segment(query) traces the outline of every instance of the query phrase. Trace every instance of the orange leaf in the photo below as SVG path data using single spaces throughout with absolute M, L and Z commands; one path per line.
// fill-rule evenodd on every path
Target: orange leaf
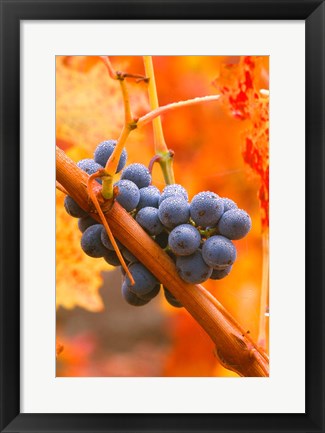
M 244 56 L 239 59 L 238 63 L 224 65 L 221 73 L 214 83 L 222 95 L 224 104 L 234 117 L 240 120 L 246 120 L 248 125 L 244 135 L 243 157 L 245 161 L 260 178 L 261 183 L 259 193 L 259 197 L 261 208 L 261 212 L 262 228 L 265 230 L 269 225 L 269 110 L 269 101 L 268 92 L 264 90 L 268 85 L 268 57 L 256 57 Z

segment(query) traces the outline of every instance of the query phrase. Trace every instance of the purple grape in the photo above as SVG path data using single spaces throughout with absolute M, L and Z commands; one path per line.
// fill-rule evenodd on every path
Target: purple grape
M 97 224 L 99 223 L 90 216 L 88 214 L 87 216 L 80 218 L 79 218 L 78 222 L 78 226 L 79 230 L 83 233 L 87 228 L 93 225 Z
M 183 197 L 179 196 L 174 196 L 166 198 L 160 205 L 158 212 L 159 218 L 163 225 L 168 228 L 173 228 L 180 224 L 184 224 L 188 222 L 190 216 L 189 205 Z
M 179 195 L 183 197 L 187 202 L 188 200 L 188 195 L 186 189 L 182 186 L 178 184 L 169 184 L 171 185 L 167 185 L 163 190 L 161 196 L 159 200 L 159 205 L 160 205 L 162 201 L 169 197 L 173 196 L 177 196 Z
M 136 262 L 138 261 L 137 259 L 127 248 L 123 247 L 121 250 L 121 252 L 125 260 L 126 260 L 130 263 Z
M 142 306 L 148 303 L 151 300 L 145 300 L 141 299 L 135 294 L 129 290 L 129 287 L 126 281 L 125 279 L 122 285 L 122 295 L 126 302 L 131 305 L 134 306 Z
M 64 200 L 64 206 L 67 213 L 71 216 L 76 218 L 80 218 L 88 216 L 87 212 L 83 210 L 73 198 L 67 195 Z
M 237 254 L 236 249 L 233 243 L 227 238 L 223 236 L 218 235 L 210 237 L 206 240 L 202 248 L 202 255 L 204 260 L 207 264 L 213 268 L 221 270 L 224 269 L 233 264 L 236 259 Z
M 103 257 L 106 262 L 111 265 L 116 267 L 121 265 L 120 261 L 115 251 L 107 251 Z
M 147 268 L 137 261 L 136 263 L 132 263 L 129 267 L 129 270 L 135 282 L 136 283 L 132 286 L 127 275 L 126 277 L 126 282 L 129 287 L 129 290 L 137 296 L 141 298 L 145 297 L 149 293 L 152 291 L 158 282 L 156 278 L 151 274 Z
M 117 141 L 113 140 L 108 140 L 100 143 L 97 147 L 94 154 L 94 158 L 95 162 L 99 164 L 103 167 L 105 167 L 107 162 L 109 158 L 113 152 L 116 146 Z M 125 148 L 123 148 L 119 161 L 116 171 L 116 173 L 120 172 L 124 167 L 126 163 L 127 157 L 127 153 Z
M 102 244 L 109 250 L 111 251 L 115 251 L 115 250 L 112 243 L 111 242 L 106 231 L 105 227 L 102 226 L 101 239 Z M 125 247 L 116 239 L 114 240 L 116 241 L 118 247 L 120 250 Z
M 89 175 L 93 174 L 100 170 L 101 169 L 103 169 L 103 166 L 97 163 L 92 159 L 82 159 L 84 160 L 80 160 L 77 164 L 77 166 Z M 100 179 L 96 179 L 97 182 L 101 184 L 102 182 L 102 180 Z
M 174 296 L 170 291 L 163 286 L 165 298 L 168 303 L 173 306 L 177 308 L 182 308 L 183 306 Z
M 241 239 L 247 235 L 250 230 L 252 225 L 250 216 L 244 210 L 238 209 L 231 209 L 223 214 L 219 222 L 218 227 L 220 234 L 228 238 L 233 240 L 237 240 Z
M 139 189 L 140 188 L 148 187 L 150 185 L 151 181 L 151 175 L 148 169 L 143 164 L 137 163 L 133 163 L 126 167 L 123 171 L 121 177 L 121 179 L 123 179 L 131 181 L 137 185 Z
M 138 187 L 132 181 L 128 180 L 120 180 L 113 185 L 117 186 L 119 190 L 118 194 L 116 197 L 117 202 L 128 212 L 130 212 L 137 207 L 140 199 L 140 193 Z
M 201 240 L 201 236 L 199 232 L 196 228 L 189 224 L 181 224 L 172 230 L 169 235 L 168 242 L 169 246 L 173 253 L 180 256 L 185 256 L 193 254 L 200 246 Z
M 146 207 L 151 207 L 158 208 L 158 205 L 160 197 L 160 191 L 155 186 L 151 185 L 147 187 L 145 187 L 140 189 L 140 199 L 137 208 L 139 210 Z
M 237 209 L 238 207 L 236 203 L 232 200 L 228 198 L 221 198 L 222 201 L 224 205 L 224 212 L 226 212 L 231 209 Z
M 157 283 L 154 287 L 150 292 L 146 294 L 141 296 L 140 299 L 146 300 L 150 301 L 151 300 L 158 295 L 158 294 L 160 290 L 160 283 Z
M 231 273 L 232 265 L 229 266 L 221 270 L 215 269 L 213 271 L 210 277 L 210 279 L 215 280 L 219 280 L 224 278 L 229 275 L 230 271 Z
M 153 207 L 147 207 L 140 209 L 141 210 L 137 213 L 136 220 L 140 226 L 146 230 L 150 235 L 159 235 L 163 230 L 163 226 L 161 222 L 160 221 L 158 214 L 158 209 Z
M 211 227 L 215 226 L 218 222 L 224 211 L 224 206 L 223 202 L 218 195 L 212 192 L 207 191 L 201 192 L 194 196 L 190 205 L 190 214 L 192 219 L 198 226 L 205 227 Z
M 192 283 L 196 284 L 201 283 L 207 280 L 211 276 L 212 272 L 212 267 L 208 266 L 204 260 L 203 260 L 201 251 L 197 250 L 194 254 L 187 256 L 178 256 L 176 260 L 176 264 L 177 270 L 181 278 L 188 283 Z
M 97 224 L 91 226 L 86 229 L 82 235 L 81 240 L 81 247 L 84 252 L 91 257 L 97 258 L 105 256 L 109 252 L 104 246 L 101 241 L 101 232 L 103 227 L 101 224 Z

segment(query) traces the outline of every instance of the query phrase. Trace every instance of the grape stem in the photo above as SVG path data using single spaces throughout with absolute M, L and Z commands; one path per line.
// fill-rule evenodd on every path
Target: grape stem
M 149 169 L 150 174 L 152 174 L 154 163 L 159 162 L 161 158 L 161 156 L 159 155 L 155 155 L 150 161 L 148 167 L 148 171 Z
M 102 194 L 105 199 L 111 199 L 113 196 L 113 182 L 114 176 L 116 172 L 121 155 L 127 139 L 133 128 L 134 130 L 133 124 L 125 124 L 118 139 L 114 150 L 108 160 L 105 167 L 105 176 L 102 177 L 103 186 L 102 190 Z
M 158 116 L 167 112 L 180 108 L 193 105 L 204 102 L 209 102 L 218 100 L 220 97 L 220 95 L 207 95 L 209 96 L 199 97 L 183 101 L 174 102 L 158 108 L 151 111 L 137 120 L 137 127 L 140 128 L 152 121 Z
M 88 194 L 94 205 L 98 213 L 100 220 L 104 227 L 116 253 L 120 262 L 128 277 L 132 285 L 135 285 L 134 280 L 126 264 L 117 244 L 113 235 L 106 219 L 98 201 L 96 194 L 93 188 L 93 185 L 100 172 L 97 172 L 88 177 L 87 186 Z
M 112 234 L 142 263 L 153 273 L 156 277 L 181 303 L 212 339 L 216 346 L 216 353 L 224 366 L 242 376 L 259 377 L 267 377 L 269 373 L 268 357 L 261 348 L 253 342 L 249 335 L 225 309 L 218 300 L 211 295 L 203 286 L 185 283 L 178 275 L 174 262 L 122 207 L 117 202 L 105 201 L 103 206 L 99 206 L 105 219 L 109 223 Z M 61 149 L 57 148 L 56 153 L 56 166 L 57 180 L 67 191 L 72 198 L 87 212 L 91 212 L 88 191 L 85 187 L 88 183 L 89 176 L 78 167 Z M 91 189 L 96 196 L 100 195 L 101 185 L 94 185 Z M 91 216 L 98 221 L 102 222 L 100 214 L 92 212 Z
M 153 124 L 154 141 L 155 153 L 157 157 L 157 160 L 159 163 L 164 176 L 165 184 L 171 184 L 175 183 L 175 180 L 173 168 L 173 156 L 174 152 L 171 154 L 166 144 L 163 132 L 162 124 L 160 116 L 154 118 L 152 122 Z M 155 76 L 153 65 L 152 56 L 144 56 L 143 58 L 145 69 L 146 76 L 149 78 L 148 90 L 150 107 L 151 111 L 153 111 L 159 108 L 158 98 L 156 85 Z
M 99 56 L 105 65 L 109 74 L 110 78 L 117 80 L 128 78 L 134 78 L 137 83 L 143 81 L 147 83 L 148 81 L 149 83 L 149 78 L 140 74 L 135 74 L 118 71 L 115 71 L 110 61 L 108 56 Z
M 124 109 L 124 126 L 113 152 L 107 162 L 105 168 L 106 175 L 102 177 L 103 186 L 102 191 L 103 198 L 110 199 L 113 197 L 113 179 L 126 141 L 131 131 L 136 128 L 136 124 L 133 119 L 130 102 L 129 94 L 125 78 L 129 77 L 146 80 L 148 79 L 140 75 L 131 74 L 115 71 L 108 57 L 109 56 L 100 56 L 106 67 L 111 78 L 119 81 L 122 93 Z
M 158 96 L 157 93 L 155 77 L 153 65 L 152 56 L 144 56 L 143 58 L 145 69 L 146 76 L 149 78 L 148 89 L 150 107 L 151 111 L 159 108 Z M 165 141 L 162 126 L 161 119 L 162 118 L 158 117 L 153 120 L 154 140 L 155 150 L 156 154 L 167 153 L 168 149 Z
M 118 79 L 115 71 L 110 61 L 108 56 L 99 56 L 105 65 L 109 74 L 110 78 L 114 80 Z
M 212 228 L 208 229 L 199 229 L 200 234 L 207 238 L 208 238 L 218 233 L 218 229 L 216 228 Z
M 124 106 L 125 124 L 130 124 L 133 122 L 133 118 L 130 103 L 129 94 L 125 79 L 123 78 L 122 78 L 119 80 L 122 92 Z
M 215 101 L 219 99 L 220 95 L 209 95 L 211 96 L 199 97 L 184 101 L 175 102 L 167 105 L 156 108 L 151 111 L 137 120 L 137 127 L 140 128 L 144 126 L 148 123 L 155 121 L 161 114 L 168 112 L 175 109 L 200 103 L 204 102 Z M 172 165 L 174 153 L 172 150 L 166 150 L 160 151 L 160 149 L 157 153 L 158 156 L 160 156 L 159 163 L 161 167 L 164 177 L 166 184 L 171 184 L 175 183 L 174 173 Z

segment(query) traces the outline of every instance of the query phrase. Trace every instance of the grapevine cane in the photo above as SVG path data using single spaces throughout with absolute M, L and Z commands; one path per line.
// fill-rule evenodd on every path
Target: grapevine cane
M 56 181 L 56 189 L 57 189 L 67 195 L 69 194 L 67 192 L 60 183 Z

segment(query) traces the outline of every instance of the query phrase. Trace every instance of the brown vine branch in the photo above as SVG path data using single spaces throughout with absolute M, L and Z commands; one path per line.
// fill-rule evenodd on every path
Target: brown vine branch
M 130 252 L 136 256 L 183 305 L 187 310 L 209 335 L 216 345 L 216 353 L 224 366 L 242 376 L 259 377 L 265 377 L 269 375 L 268 357 L 252 340 L 236 321 L 212 295 L 202 286 L 189 284 L 183 281 L 179 276 L 173 261 L 143 230 L 131 216 L 116 202 L 114 204 L 103 202 L 102 209 L 114 235 Z M 56 153 L 56 162 L 57 180 L 83 209 L 91 213 L 92 217 L 100 221 L 98 214 L 94 210 L 89 200 L 86 187 L 88 179 L 88 175 L 77 167 L 66 155 L 61 149 L 57 148 Z M 95 187 L 100 191 L 101 185 Z
M 149 79 L 145 76 L 140 74 L 136 74 L 119 71 L 115 71 L 115 70 L 112 65 L 108 56 L 99 56 L 105 65 L 109 74 L 110 77 L 115 80 L 123 80 L 126 78 L 134 78 L 137 83 L 143 81 L 147 83 L 148 83 Z
M 64 193 L 65 194 L 67 194 L 67 192 L 60 183 L 56 181 L 56 189 L 57 189 Z

